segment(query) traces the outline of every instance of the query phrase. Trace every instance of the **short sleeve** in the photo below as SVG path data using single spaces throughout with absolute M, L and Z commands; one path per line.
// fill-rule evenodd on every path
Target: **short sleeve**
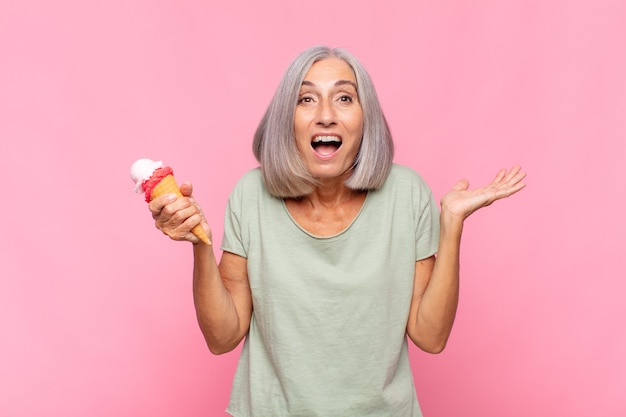
M 438 248 L 440 228 L 439 217 L 439 209 L 430 189 L 420 177 L 416 185 L 419 190 L 413 194 L 417 200 L 414 203 L 418 209 L 417 212 L 415 236 L 416 240 L 416 254 L 415 252 L 416 261 L 427 258 L 437 253 Z
M 224 251 L 230 252 L 243 257 L 247 258 L 246 244 L 244 242 L 242 230 L 242 219 L 243 195 L 242 184 L 238 183 L 230 194 L 225 212 L 224 223 L 224 231 L 221 248 Z

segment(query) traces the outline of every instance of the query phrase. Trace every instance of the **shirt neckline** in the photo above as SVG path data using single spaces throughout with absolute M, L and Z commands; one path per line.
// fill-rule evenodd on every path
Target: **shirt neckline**
M 308 231 L 299 224 L 293 217 L 289 211 L 286 205 L 285 199 L 281 197 L 281 204 L 287 216 L 291 222 L 293 224 L 305 235 L 316 240 L 325 241 L 332 240 L 340 237 L 348 232 L 361 216 L 369 202 L 371 193 L 372 192 L 368 191 L 362 204 L 357 213 L 349 224 L 342 230 L 335 234 L 326 236 L 318 235 L 312 233 Z

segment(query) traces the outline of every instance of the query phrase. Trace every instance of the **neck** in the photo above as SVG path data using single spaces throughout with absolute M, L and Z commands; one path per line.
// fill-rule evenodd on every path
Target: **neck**
M 339 181 L 326 182 L 317 186 L 311 193 L 296 200 L 299 205 L 306 205 L 313 209 L 325 209 L 338 207 L 344 204 L 349 203 L 355 199 L 360 198 L 366 193 L 362 191 L 353 190 L 345 186 L 342 179 Z

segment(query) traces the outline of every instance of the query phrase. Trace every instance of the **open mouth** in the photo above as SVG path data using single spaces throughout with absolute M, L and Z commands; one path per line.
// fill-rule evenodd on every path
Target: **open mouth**
M 342 143 L 341 139 L 336 136 L 316 136 L 313 140 L 311 145 L 317 154 L 324 155 L 329 155 L 337 151 L 341 147 Z

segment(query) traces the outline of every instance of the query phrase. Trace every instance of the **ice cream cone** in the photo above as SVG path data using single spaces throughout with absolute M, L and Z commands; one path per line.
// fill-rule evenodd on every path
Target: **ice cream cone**
M 179 187 L 174 178 L 172 174 L 166 176 L 156 185 L 152 191 L 151 196 L 151 200 L 162 195 L 170 193 L 176 194 L 179 197 L 183 197 Z M 209 239 L 201 225 L 197 225 L 190 231 L 203 242 L 207 244 L 211 244 Z

